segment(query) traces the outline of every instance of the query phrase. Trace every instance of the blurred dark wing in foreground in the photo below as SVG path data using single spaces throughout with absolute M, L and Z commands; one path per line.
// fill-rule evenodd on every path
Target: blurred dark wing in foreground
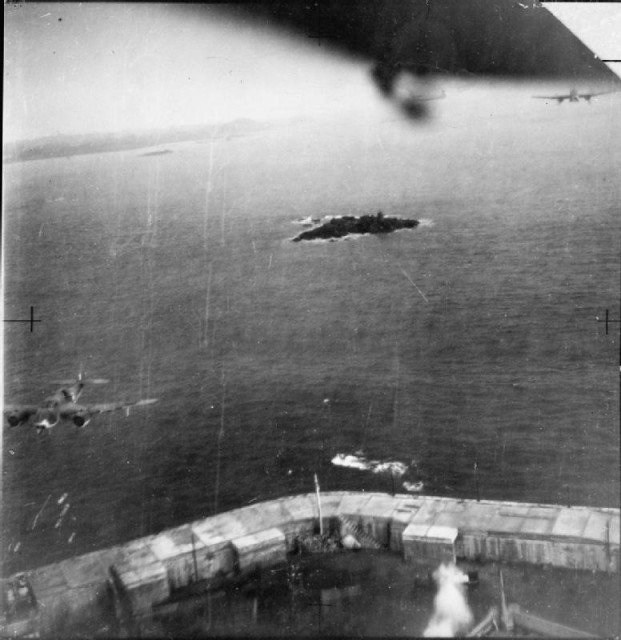
M 510 78 L 562 80 L 572 82 L 581 79 L 619 86 L 621 80 L 571 32 L 536 0 L 367 0 L 363 2 L 347 0 L 287 0 L 287 2 L 257 3 L 221 7 L 241 20 L 255 18 L 293 30 L 326 46 L 332 46 L 372 61 L 374 80 L 384 95 L 393 96 L 399 75 L 406 73 L 423 80 L 439 73 L 492 76 Z M 414 102 L 425 102 L 413 96 Z

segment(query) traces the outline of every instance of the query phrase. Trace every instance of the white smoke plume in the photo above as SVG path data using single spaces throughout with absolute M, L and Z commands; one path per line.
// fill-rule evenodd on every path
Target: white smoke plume
M 443 564 L 434 572 L 433 576 L 438 586 L 438 591 L 434 600 L 434 612 L 424 632 L 424 637 L 454 637 L 469 627 L 473 621 L 473 616 L 466 599 L 464 587 L 465 575 L 453 564 Z

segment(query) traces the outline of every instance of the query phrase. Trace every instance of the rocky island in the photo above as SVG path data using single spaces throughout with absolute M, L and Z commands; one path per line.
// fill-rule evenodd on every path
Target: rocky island
M 340 238 L 354 234 L 383 234 L 402 229 L 410 229 L 415 227 L 419 224 L 417 220 L 411 220 L 384 216 L 381 211 L 376 215 L 365 215 L 360 217 L 346 216 L 331 219 L 318 227 L 305 231 L 292 240 L 296 242 L 306 240 L 331 239 Z

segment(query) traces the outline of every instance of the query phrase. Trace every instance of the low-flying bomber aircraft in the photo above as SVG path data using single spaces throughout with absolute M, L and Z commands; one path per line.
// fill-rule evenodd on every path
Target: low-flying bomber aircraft
M 594 97 L 605 94 L 614 93 L 614 91 L 595 92 L 587 93 L 580 93 L 575 89 L 571 89 L 569 94 L 565 94 L 549 96 L 532 96 L 533 98 L 551 100 L 557 100 L 559 104 L 566 100 L 570 102 L 579 102 L 581 97 L 588 102 Z
M 148 405 L 157 402 L 157 399 L 146 399 L 128 403 L 124 402 L 87 405 L 77 404 L 77 400 L 86 384 L 101 384 L 109 382 L 103 379 L 83 379 L 80 374 L 77 380 L 63 381 L 57 381 L 61 384 L 68 385 L 60 388 L 52 395 L 48 397 L 39 405 L 8 405 L 3 408 L 10 427 L 16 427 L 26 423 L 34 416 L 33 423 L 39 434 L 53 427 L 61 421 L 70 421 L 79 428 L 85 427 L 95 415 L 120 409 L 124 409 L 127 416 L 131 407 Z

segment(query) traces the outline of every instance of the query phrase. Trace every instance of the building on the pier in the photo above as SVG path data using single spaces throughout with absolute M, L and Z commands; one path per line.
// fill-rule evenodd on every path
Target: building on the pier
M 226 581 L 246 579 L 249 575 L 285 562 L 288 554 L 298 550 L 298 539 L 322 532 L 326 535 L 356 534 L 362 548 L 382 548 L 402 554 L 406 561 L 431 564 L 461 559 L 485 562 L 527 563 L 601 572 L 619 572 L 619 509 L 449 499 L 436 497 L 343 492 L 316 494 L 291 496 L 221 514 L 111 548 L 84 555 L 26 572 L 36 603 L 36 623 L 43 633 L 57 630 L 68 621 L 93 620 L 112 610 L 122 619 L 148 616 L 155 608 L 180 597 L 187 588 L 207 590 Z M 4 617 L 4 628 L 10 631 L 21 621 L 14 615 Z

